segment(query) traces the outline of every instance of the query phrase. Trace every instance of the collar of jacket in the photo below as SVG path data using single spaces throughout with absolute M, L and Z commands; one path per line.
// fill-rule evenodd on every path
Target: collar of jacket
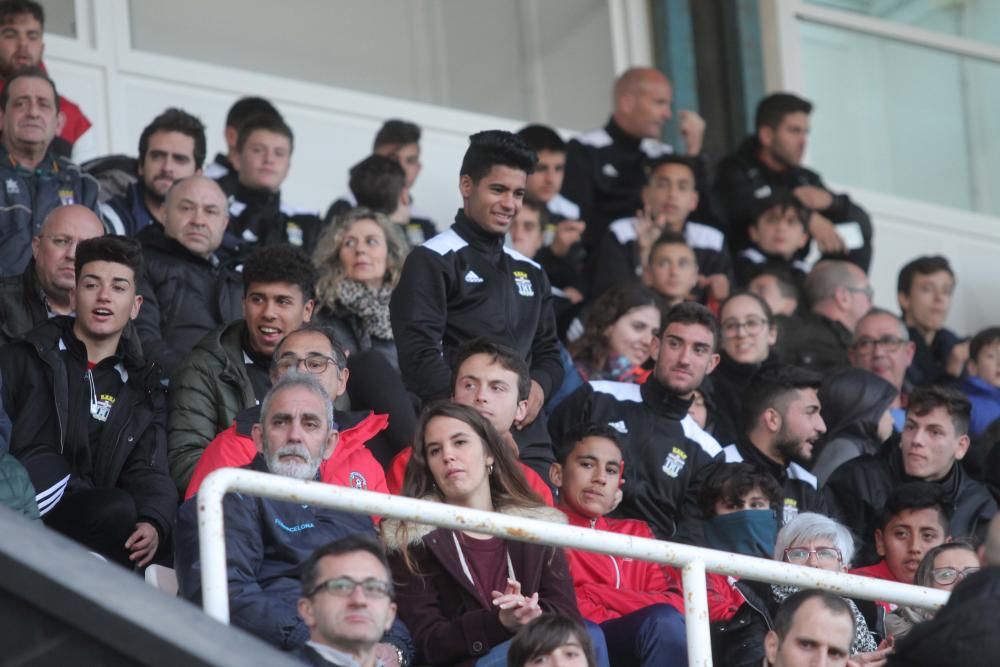
M 890 437 L 883 445 L 883 450 L 886 454 L 893 482 L 898 485 L 905 482 L 920 481 L 929 482 L 939 487 L 943 493 L 945 501 L 952 504 L 956 501 L 963 485 L 965 476 L 961 463 L 957 461 L 953 462 L 950 470 L 942 479 L 932 481 L 913 477 L 906 474 L 901 445 L 901 436 L 894 432 L 894 437 Z
M 731 381 L 741 387 L 745 387 L 751 377 L 766 362 L 756 363 L 748 363 L 738 362 L 734 360 L 724 351 L 720 351 L 720 364 L 708 378 L 719 377 L 723 377 Z
M 557 507 L 566 517 L 570 525 L 574 526 L 600 530 L 607 530 L 607 520 L 604 516 L 600 516 L 593 518 L 578 513 L 567 505 L 560 502 Z
M 24 339 L 35 347 L 39 354 L 43 355 L 45 351 L 57 349 L 61 338 L 72 353 L 81 355 L 82 360 L 86 362 L 87 355 L 85 346 L 76 336 L 73 330 L 75 318 L 68 316 L 56 316 L 42 323 L 32 331 L 30 338 Z M 131 378 L 134 374 L 140 374 L 149 369 L 144 359 L 139 341 L 131 336 L 127 335 L 128 327 L 126 331 L 122 333 L 116 353 L 129 373 Z
M 146 190 L 144 183 L 141 179 L 129 185 L 126 191 L 126 200 L 128 203 L 129 209 L 137 223 L 137 228 L 144 228 L 155 223 L 160 224 L 153 215 L 147 205 L 145 200 Z
M 831 330 L 845 349 L 850 347 L 853 341 L 853 334 L 844 324 L 840 322 L 815 312 L 812 312 L 806 315 L 807 320 L 811 319 L 815 321 L 819 324 Z
M 456 214 L 453 230 L 472 247 L 479 251 L 484 252 L 492 256 L 502 254 L 505 236 L 489 233 L 468 217 L 460 208 Z
M 245 186 L 241 183 L 237 183 L 233 196 L 235 200 L 246 205 L 247 209 L 272 208 L 276 210 L 280 208 L 280 192 L 272 192 L 266 189 L 255 189 Z
M 787 474 L 787 464 L 783 464 L 776 462 L 767 456 L 756 447 L 745 435 L 742 435 L 736 443 L 736 446 L 744 462 L 749 463 L 765 471 L 778 481 L 779 485 L 785 482 Z
M 668 390 L 656 380 L 655 373 L 650 375 L 649 379 L 640 386 L 640 392 L 644 403 L 658 415 L 679 421 L 685 417 L 694 398 L 683 398 Z
M 28 176 L 52 176 L 60 173 L 61 169 L 55 154 L 52 151 L 50 146 L 38 166 L 34 169 L 30 169 L 21 165 L 9 152 L 6 147 L 0 145 L 0 161 L 5 161 L 18 173 Z
M 637 138 L 629 134 L 616 123 L 612 117 L 605 126 L 605 130 L 611 137 L 615 145 L 621 147 L 628 148 L 637 152 L 642 141 L 642 137 Z
M 137 236 L 138 240 L 146 247 L 161 251 L 171 257 L 187 261 L 206 264 L 214 268 L 220 264 L 220 258 L 214 253 L 207 259 L 193 253 L 177 240 L 166 235 L 164 227 L 154 220 L 150 224 L 143 228 Z

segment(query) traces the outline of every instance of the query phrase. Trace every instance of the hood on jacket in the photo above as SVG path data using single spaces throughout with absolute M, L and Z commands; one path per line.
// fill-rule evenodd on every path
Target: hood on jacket
M 855 368 L 847 368 L 838 372 L 826 380 L 818 392 L 818 396 L 821 406 L 821 415 L 827 427 L 826 440 L 844 436 L 855 436 L 878 442 L 877 427 L 881 418 L 898 394 L 896 388 L 886 380 L 866 370 Z

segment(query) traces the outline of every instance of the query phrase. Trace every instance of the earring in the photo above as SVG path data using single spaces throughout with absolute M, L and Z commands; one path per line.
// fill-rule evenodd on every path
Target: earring
M 494 464 L 488 464 L 487 468 L 488 472 L 488 475 L 492 475 L 494 468 Z

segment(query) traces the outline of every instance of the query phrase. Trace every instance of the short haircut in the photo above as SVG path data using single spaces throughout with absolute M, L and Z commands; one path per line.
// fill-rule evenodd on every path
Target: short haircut
M 386 579 L 390 585 L 390 599 L 393 595 L 391 569 L 384 549 L 374 537 L 365 533 L 356 533 L 345 536 L 318 548 L 303 562 L 301 573 L 301 597 L 309 597 L 320 582 L 317 581 L 320 560 L 327 557 L 333 557 L 360 552 L 364 552 L 370 554 L 377 559 L 384 569 Z
M 538 212 L 541 226 L 543 227 L 547 224 L 548 216 L 548 210 L 546 204 L 540 200 L 526 193 L 523 200 L 522 207 Z
M 774 630 L 781 642 L 787 637 L 794 624 L 794 617 L 803 604 L 814 599 L 819 600 L 827 610 L 837 615 L 847 616 L 851 620 L 852 630 L 852 640 L 856 626 L 856 621 L 851 607 L 847 601 L 839 595 L 828 591 L 815 589 L 804 589 L 790 595 L 781 603 L 774 617 Z
M 308 255 L 301 249 L 285 244 L 257 247 L 248 257 L 244 265 L 243 274 L 244 296 L 248 291 L 251 285 L 259 283 L 288 283 L 298 286 L 302 291 L 303 299 L 307 301 L 314 298 L 317 273 Z
M 970 359 L 975 362 L 983 349 L 1000 341 L 1000 327 L 994 326 L 985 329 L 977 333 L 972 339 L 970 343 Z
M 774 559 L 779 561 L 783 560 L 785 550 L 797 544 L 805 544 L 816 540 L 823 539 L 830 541 L 840 551 L 844 565 L 849 565 L 854 555 L 854 541 L 849 529 L 833 519 L 821 514 L 808 512 L 804 512 L 797 515 L 780 529 L 778 533 L 774 551 Z
M 460 175 L 468 175 L 476 184 L 496 166 L 502 166 L 532 174 L 537 162 L 537 156 L 521 138 L 509 132 L 498 130 L 486 130 L 470 136 L 470 144 L 461 163 Z
M 579 620 L 562 614 L 546 613 L 520 629 L 511 641 L 506 664 L 510 667 L 526 667 L 536 657 L 547 655 L 574 638 L 578 641 L 585 656 L 588 667 L 597 667 L 597 662 L 590 636 Z
M 812 103 L 802 98 L 792 94 L 779 92 L 767 96 L 758 103 L 755 116 L 755 128 L 767 127 L 777 129 L 786 116 L 793 113 L 800 113 L 811 114 L 813 107 Z
M 252 96 L 240 98 L 230 108 L 227 114 L 225 123 L 227 128 L 233 128 L 239 131 L 244 123 L 249 119 L 256 116 L 267 115 L 281 118 L 281 114 L 271 102 L 261 97 Z
M 951 418 L 957 437 L 968 434 L 969 425 L 971 414 L 971 404 L 965 394 L 952 387 L 934 385 L 918 387 L 910 393 L 907 405 L 907 416 L 911 413 L 922 417 L 938 407 L 943 408 Z
M 284 136 L 288 139 L 290 146 L 290 150 L 294 150 L 294 136 L 292 131 L 288 124 L 279 116 L 265 115 L 257 115 L 246 120 L 240 127 L 238 131 L 236 146 L 237 151 L 241 152 L 249 138 L 255 131 L 266 131 Z
M 742 394 L 743 418 L 747 433 L 754 428 L 765 411 L 772 408 L 784 415 L 787 405 L 800 390 L 808 389 L 819 390 L 822 384 L 822 376 L 810 370 L 787 364 L 765 364 L 753 373 Z
M 401 194 L 406 184 L 406 173 L 397 160 L 380 155 L 372 154 L 350 168 L 349 175 L 349 187 L 356 200 L 358 206 L 365 207 L 384 214 L 392 214 L 398 207 Z
M 699 493 L 699 505 L 704 517 L 716 516 L 715 504 L 720 501 L 735 505 L 739 504 L 742 498 L 758 487 L 768 499 L 771 509 L 776 512 L 782 510 L 783 490 L 772 475 L 749 463 L 740 462 L 738 463 L 724 463 L 715 467 L 704 483 Z
M 918 257 L 904 265 L 899 273 L 897 283 L 897 293 L 909 295 L 913 282 L 916 275 L 929 275 L 943 271 L 955 278 L 954 272 L 947 258 L 940 255 Z
M 953 550 L 965 550 L 978 557 L 976 546 L 971 540 L 964 539 L 956 539 L 936 546 L 928 550 L 924 555 L 919 565 L 914 577 L 914 584 L 920 586 L 931 587 L 933 582 L 933 577 L 932 572 L 934 568 L 934 562 L 939 554 Z
M 864 314 L 860 319 L 855 327 L 854 336 L 854 341 L 857 341 L 857 331 L 861 324 L 870 317 L 879 316 L 886 316 L 891 318 L 897 322 L 899 330 L 899 336 L 901 340 L 906 341 L 910 340 L 909 330 L 904 321 L 896 314 L 886 309 L 879 307 L 874 307 Z
M 55 82 L 51 79 L 44 69 L 38 66 L 30 66 L 18 69 L 8 76 L 3 83 L 3 88 L 0 92 L 0 111 L 6 112 L 7 105 L 10 98 L 10 91 L 12 86 L 15 81 L 21 78 L 34 78 L 44 80 L 52 87 L 56 112 L 60 111 L 60 99 Z
M 477 355 L 487 355 L 492 363 L 499 364 L 502 368 L 517 375 L 517 387 L 518 401 L 527 400 L 530 393 L 530 385 L 531 381 L 529 366 L 522 356 L 512 348 L 485 338 L 474 338 L 460 345 L 454 354 L 451 383 L 452 389 L 456 386 L 461 366 L 470 358 Z
M 304 388 L 323 400 L 326 426 L 329 430 L 336 430 L 337 425 L 334 419 L 333 401 L 328 393 L 321 383 L 314 375 L 306 373 L 290 372 L 274 383 L 261 402 L 259 422 L 262 428 L 266 428 L 266 422 L 272 402 L 279 393 L 287 389 Z
M 921 481 L 903 483 L 891 491 L 879 515 L 877 527 L 884 531 L 891 520 L 905 511 L 917 511 L 927 509 L 934 509 L 938 511 L 942 528 L 947 536 L 951 513 L 943 491 L 939 485 Z
M 666 165 L 679 165 L 687 168 L 690 170 L 693 181 L 697 179 L 697 173 L 694 160 L 687 156 L 672 154 L 668 154 L 649 161 L 645 166 L 644 171 L 645 178 L 643 183 L 647 184 L 651 181 L 655 173 L 662 167 Z
M 517 132 L 517 136 L 521 138 L 529 148 L 537 153 L 541 151 L 547 151 L 559 153 L 566 153 L 566 143 L 555 130 L 548 126 L 537 124 L 531 124 L 523 128 Z
M 43 6 L 39 3 L 32 0 L 3 0 L 0 4 L 0 26 L 6 26 L 16 18 L 23 15 L 29 15 L 40 23 L 44 30 L 45 14 Z
M 142 245 L 135 238 L 119 236 L 102 236 L 81 241 L 76 248 L 75 261 L 75 271 L 77 284 L 83 275 L 82 268 L 88 263 L 102 261 L 119 264 L 129 267 L 137 280 L 142 269 L 143 259 Z
M 388 145 L 403 145 L 420 143 L 421 135 L 421 128 L 416 124 L 408 121 L 397 119 L 388 119 L 378 131 L 375 136 L 373 144 L 373 150 Z
M 774 278 L 780 294 L 783 298 L 799 301 L 801 297 L 799 288 L 795 280 L 789 267 L 784 264 L 772 262 L 767 262 L 754 272 L 750 282 L 761 276 L 770 276 Z
M 845 260 L 823 260 L 815 265 L 806 278 L 805 287 L 805 294 L 810 307 L 827 299 L 834 297 L 837 289 L 843 288 L 856 287 L 857 278 L 854 269 L 857 265 Z
M 697 266 L 697 256 L 688 243 L 685 236 L 682 233 L 667 229 L 662 232 L 651 245 L 647 261 L 651 265 L 656 252 L 660 247 L 670 245 L 682 245 L 691 249 Z
M 282 348 L 285 343 L 291 336 L 305 333 L 314 332 L 322 335 L 326 337 L 330 343 L 332 352 L 332 357 L 339 369 L 343 369 L 347 368 L 347 356 L 343 345 L 337 338 L 336 330 L 333 327 L 313 322 L 310 322 L 287 334 L 281 339 L 275 348 L 271 362 L 271 370 L 273 374 L 277 362 Z
M 683 302 L 673 306 L 664 316 L 661 327 L 661 337 L 666 334 L 668 326 L 673 323 L 690 324 L 696 324 L 704 326 L 712 333 L 713 341 L 713 352 L 718 351 L 720 334 L 718 321 L 711 311 L 703 305 L 692 302 Z
M 782 214 L 789 210 L 794 210 L 795 218 L 806 230 L 810 213 L 809 209 L 795 196 L 791 190 L 780 188 L 774 188 L 771 194 L 757 202 L 751 225 L 756 226 L 765 213 L 775 208 Z
M 155 117 L 151 123 L 145 127 L 140 136 L 138 149 L 139 153 L 138 159 L 141 164 L 145 157 L 148 150 L 150 137 L 157 132 L 175 132 L 183 134 L 193 139 L 194 143 L 193 157 L 196 169 L 201 169 L 204 163 L 207 151 L 206 144 L 205 128 L 200 119 L 178 108 L 171 107 Z
M 623 458 L 623 446 L 618 431 L 605 424 L 597 423 L 582 423 L 574 426 L 566 433 L 560 442 L 555 443 L 554 451 L 556 462 L 564 464 L 577 445 L 586 438 L 595 437 L 604 438 L 614 443 Z

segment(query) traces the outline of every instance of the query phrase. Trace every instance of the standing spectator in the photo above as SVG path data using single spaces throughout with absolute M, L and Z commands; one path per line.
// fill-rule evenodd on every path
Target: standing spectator
M 218 153 L 212 162 L 205 166 L 205 175 L 217 181 L 227 197 L 232 196 L 238 184 L 238 167 L 234 166 L 236 159 L 238 134 L 244 123 L 251 118 L 262 116 L 268 116 L 281 119 L 281 115 L 271 102 L 261 97 L 242 97 L 231 106 L 226 116 L 224 132 L 224 138 L 227 149 L 227 154 Z
M 853 367 L 860 368 L 880 376 L 891 384 L 898 391 L 891 408 L 896 429 L 901 431 L 905 420 L 905 411 L 907 400 L 911 387 L 906 379 L 907 371 L 914 357 L 915 343 L 911 341 L 909 331 L 905 324 L 899 317 L 888 311 L 880 308 L 873 308 L 856 324 L 852 344 L 848 354 L 849 361 Z
M 32 238 L 37 235 L 46 216 L 58 206 L 80 204 L 98 213 L 99 185 L 94 178 L 81 172 L 78 166 L 57 154 L 51 147 L 59 123 L 60 101 L 54 84 L 44 71 L 37 67 L 24 67 L 8 77 L 0 94 L 0 109 L 2 113 L 2 132 L 0 152 L 0 177 L 6 186 L 0 193 L 0 208 L 5 212 L 0 218 L 0 277 L 16 275 L 24 271 L 31 258 Z
M 905 321 L 916 347 L 913 359 L 907 372 L 907 380 L 915 386 L 927 384 L 953 382 L 963 374 L 965 364 L 969 357 L 969 343 L 944 326 L 947 319 L 956 282 L 955 275 L 948 260 L 941 255 L 917 257 L 901 269 L 898 277 L 897 298 Z
M 967 365 L 969 373 L 958 386 L 968 397 L 972 406 L 970 433 L 973 437 L 980 435 L 988 426 L 1000 417 L 1000 327 L 990 327 L 976 334 L 970 342 L 970 358 Z
M 584 381 L 599 380 L 639 383 L 647 378 L 648 372 L 644 366 L 651 357 L 653 344 L 660 329 L 661 313 L 654 295 L 648 290 L 638 285 L 626 284 L 607 291 L 592 305 L 585 318 L 583 335 L 569 346 L 575 366 Z

